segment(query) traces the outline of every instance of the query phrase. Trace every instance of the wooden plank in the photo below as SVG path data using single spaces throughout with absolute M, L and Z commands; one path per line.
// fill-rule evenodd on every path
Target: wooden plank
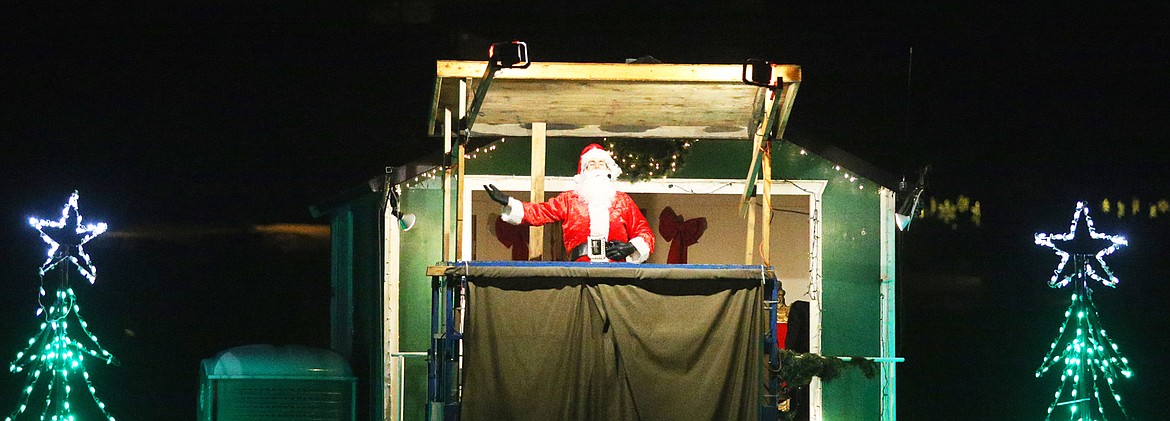
M 745 85 L 741 83 L 717 85 L 649 83 L 588 82 L 556 83 L 546 81 L 498 80 L 493 83 L 490 94 L 481 106 L 476 125 L 524 125 L 532 121 L 543 121 L 558 129 L 568 129 L 591 125 L 617 132 L 640 132 L 664 126 L 698 126 L 707 131 L 741 134 L 750 123 L 754 112 L 753 104 L 761 93 L 761 88 Z
M 691 82 L 731 82 L 742 83 L 743 64 L 646 64 L 537 62 L 524 69 L 499 69 L 494 77 L 502 79 L 594 80 L 643 81 Z M 482 77 L 487 65 L 487 61 L 467 61 L 439 60 L 436 64 L 436 75 L 441 78 L 449 78 Z M 773 75 L 781 77 L 784 82 L 797 82 L 802 77 L 800 67 L 796 65 L 786 64 L 773 64 Z
M 624 130 L 616 130 L 614 126 L 603 126 L 594 124 L 579 126 L 556 125 L 547 129 L 547 136 L 552 137 L 601 138 L 605 137 L 616 138 L 655 138 L 684 139 L 741 140 L 749 138 L 750 130 L 745 126 L 735 127 L 730 130 L 726 127 L 696 126 L 660 126 L 647 129 L 643 131 Z M 472 137 L 527 137 L 531 135 L 531 127 L 524 124 L 486 124 L 478 121 L 472 131 Z
M 426 269 L 426 276 L 444 276 L 448 270 L 456 266 L 444 265 L 438 265 L 436 266 L 428 266 Z
M 741 194 L 740 203 L 741 217 L 744 214 L 749 198 L 755 195 L 756 189 L 756 181 L 759 177 L 761 153 L 765 138 L 772 118 L 774 118 L 772 111 L 775 99 L 770 94 L 763 103 L 763 112 L 760 120 L 757 124 L 753 138 L 752 154 L 750 158 L 748 172 L 745 179 L 744 190 Z
M 473 128 L 476 136 L 526 136 L 532 121 L 547 122 L 548 136 L 563 137 L 678 138 L 713 139 L 747 139 L 751 136 L 759 104 L 768 90 L 742 83 L 742 65 L 625 64 L 621 63 L 535 63 L 527 69 L 501 69 L 495 73 Z M 458 99 L 453 85 L 454 81 L 469 78 L 473 88 L 479 83 L 487 62 L 438 61 L 435 106 L 453 108 Z M 786 125 L 797 83 L 800 79 L 800 67 L 791 65 L 773 65 L 773 73 L 786 83 L 780 95 L 785 107 L 780 116 L 780 126 Z M 432 135 L 437 124 L 431 123 Z
M 780 109 L 780 113 L 776 136 L 776 139 L 782 139 L 785 131 L 800 83 L 792 83 L 784 86 L 781 92 L 782 105 Z
M 544 186 L 546 151 L 546 122 L 533 122 L 532 126 L 531 171 L 531 187 L 530 202 L 535 203 L 544 202 Z M 544 245 L 544 231 L 543 226 L 534 226 L 530 228 L 529 249 L 529 260 L 542 260 Z

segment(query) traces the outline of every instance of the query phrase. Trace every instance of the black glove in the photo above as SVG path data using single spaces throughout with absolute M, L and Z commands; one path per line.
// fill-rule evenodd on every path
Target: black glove
M 617 240 L 607 242 L 606 249 L 606 257 L 611 260 L 615 260 L 619 261 L 623 260 L 628 256 L 636 251 L 635 246 L 629 242 L 615 241 Z
M 489 184 L 484 186 L 487 193 L 492 200 L 504 206 L 508 205 L 510 197 L 502 193 L 498 188 L 491 184 Z

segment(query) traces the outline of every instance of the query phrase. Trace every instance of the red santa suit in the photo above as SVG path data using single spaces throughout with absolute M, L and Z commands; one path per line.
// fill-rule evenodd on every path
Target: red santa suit
M 590 237 L 604 236 L 607 241 L 630 242 L 636 250 L 625 258 L 627 262 L 641 263 L 645 261 L 653 250 L 655 237 L 648 223 L 632 199 L 623 192 L 615 191 L 611 203 L 607 206 L 602 203 L 587 204 L 585 199 L 575 190 L 569 190 L 543 203 L 530 203 L 511 198 L 501 215 L 503 221 L 513 224 L 525 223 L 534 226 L 539 226 L 553 222 L 561 222 L 562 226 L 564 245 L 570 253 L 583 244 L 587 244 Z M 591 144 L 582 152 L 581 163 L 598 158 L 606 160 L 611 177 L 615 179 L 620 172 L 609 153 L 596 144 Z M 589 261 L 589 256 L 581 256 L 576 261 Z M 585 168 L 582 164 L 579 169 L 579 177 Z

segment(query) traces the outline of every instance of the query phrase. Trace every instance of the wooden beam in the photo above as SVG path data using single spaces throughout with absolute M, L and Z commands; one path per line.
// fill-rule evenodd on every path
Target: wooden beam
M 747 213 L 746 236 L 746 242 L 744 260 L 744 265 L 751 265 L 755 254 L 754 250 L 755 218 L 755 205 L 756 201 L 755 196 L 747 199 Z
M 764 149 L 761 153 L 762 169 L 762 211 L 761 249 L 760 253 L 762 262 L 769 266 L 773 265 L 770 259 L 770 234 L 772 215 L 771 180 L 771 149 L 772 141 L 764 142 Z
M 743 64 L 648 64 L 540 62 L 532 63 L 528 68 L 499 69 L 493 77 L 501 79 L 589 80 L 689 82 L 719 82 L 742 83 L 743 73 Z M 438 60 L 436 77 L 443 78 L 481 78 L 487 65 L 487 61 L 468 61 Z M 773 64 L 772 74 L 781 77 L 784 83 L 799 82 L 802 76 L 800 66 L 787 64 Z
M 741 217 L 743 216 L 750 197 L 755 195 L 756 191 L 755 181 L 760 177 L 761 166 L 760 165 L 762 149 L 766 139 L 774 117 L 773 109 L 775 108 L 775 95 L 769 93 L 762 104 L 762 111 L 754 134 L 752 138 L 753 146 L 747 175 L 745 179 L 744 191 L 741 195 L 740 204 Z
M 443 169 L 442 173 L 443 181 L 443 188 L 442 193 L 443 197 L 442 230 L 443 235 L 442 256 L 447 261 L 453 261 L 453 251 L 451 247 L 451 235 L 450 231 L 451 223 L 451 205 L 449 196 L 451 180 L 450 167 Z M 444 109 L 444 161 L 452 149 L 452 136 L 451 127 L 452 117 L 450 109 Z
M 799 82 L 787 84 L 783 87 L 780 95 L 783 102 L 780 108 L 779 122 L 777 124 L 777 130 L 775 138 L 779 140 L 783 139 L 783 135 L 786 128 L 799 86 Z
M 464 166 L 465 162 L 464 156 L 466 149 L 464 143 L 460 142 L 455 152 L 456 180 L 455 204 L 456 220 L 455 235 L 452 240 L 458 245 L 456 257 L 460 260 L 468 260 L 470 255 L 469 244 L 465 244 L 463 240 L 465 234 L 463 200 L 467 193 L 464 182 L 465 170 Z
M 435 266 L 428 266 L 426 269 L 426 276 L 444 276 L 448 270 L 456 266 L 442 265 L 437 265 Z
M 544 186 L 546 151 L 546 122 L 533 122 L 532 126 L 531 151 L 531 187 L 530 202 L 537 203 L 544 201 Z M 530 230 L 529 249 L 529 260 L 543 260 L 544 238 L 544 232 L 543 227 L 532 226 Z
M 464 175 L 465 151 L 465 139 L 461 139 L 458 143 L 453 161 L 456 168 L 456 188 L 454 202 L 455 213 L 456 217 L 455 228 L 455 234 L 453 238 L 454 243 L 459 245 L 454 249 L 458 250 L 456 255 L 459 260 L 465 260 L 470 254 L 465 248 L 466 245 L 463 240 L 464 232 L 463 207 L 465 191 Z M 461 100 L 459 106 L 459 118 L 461 122 L 466 117 L 468 87 L 466 81 L 461 80 L 459 92 Z

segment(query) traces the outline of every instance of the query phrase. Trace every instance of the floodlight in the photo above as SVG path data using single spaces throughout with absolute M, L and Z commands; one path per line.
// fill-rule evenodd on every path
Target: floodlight
M 747 84 L 772 89 L 779 87 L 779 78 L 772 78 L 772 67 L 769 61 L 761 59 L 747 59 L 743 65 L 742 72 L 742 81 Z
M 493 43 L 489 48 L 488 56 L 490 64 L 495 67 L 502 68 L 527 68 L 531 63 L 528 56 L 527 46 L 525 42 L 516 41 L 505 43 Z
M 401 230 L 405 232 L 410 230 L 414 225 L 416 221 L 416 217 L 413 213 L 409 214 L 405 214 L 401 213 L 399 195 L 394 187 L 387 186 L 389 190 L 388 195 L 389 203 L 391 210 L 391 214 L 398 219 Z
M 895 222 L 899 231 L 906 231 L 918 212 L 920 204 L 921 195 L 925 189 L 926 179 L 926 175 L 930 168 L 928 165 L 923 168 L 919 174 L 919 179 L 913 188 L 903 200 L 895 214 Z M 906 192 L 909 187 L 904 179 L 900 186 L 902 191 Z
M 400 199 L 396 188 L 393 184 L 391 174 L 398 170 L 398 168 L 389 166 L 385 168 L 387 175 L 369 180 L 368 183 L 372 191 L 383 191 L 384 204 L 388 207 L 390 212 L 398 221 L 399 228 L 403 231 L 409 231 L 416 224 L 416 215 L 412 214 L 403 214 L 400 209 Z
M 395 210 L 391 212 L 399 221 L 399 226 L 402 231 L 409 231 L 415 225 L 416 219 L 416 214 L 406 214 L 404 215 L 399 212 Z

